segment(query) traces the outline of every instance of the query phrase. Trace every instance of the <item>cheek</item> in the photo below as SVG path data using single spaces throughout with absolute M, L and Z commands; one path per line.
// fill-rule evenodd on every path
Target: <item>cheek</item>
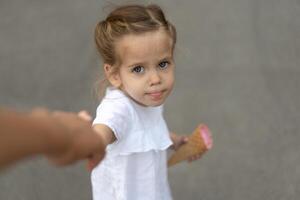
M 170 74 L 168 74 L 167 78 L 166 76 L 167 83 L 169 86 L 173 86 L 174 84 L 175 79 L 174 74 L 172 71 Z
M 125 89 L 130 93 L 133 95 L 135 95 L 139 94 L 143 92 L 143 87 L 144 85 L 140 82 L 142 81 L 137 81 L 136 79 L 126 78 L 128 79 L 124 80 L 124 84 L 123 84 Z
M 128 88 L 130 88 L 132 83 L 132 79 L 129 72 L 128 72 L 123 69 L 124 70 L 121 70 L 120 74 L 121 80 L 123 87 Z

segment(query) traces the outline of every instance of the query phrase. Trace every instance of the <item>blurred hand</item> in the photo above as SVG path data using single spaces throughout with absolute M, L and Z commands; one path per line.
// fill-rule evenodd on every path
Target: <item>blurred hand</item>
M 82 111 L 77 114 L 73 113 L 62 112 L 62 111 L 49 112 L 43 109 L 35 109 L 31 114 L 37 117 L 52 121 L 49 129 L 50 131 L 47 138 L 49 140 L 48 145 L 45 149 L 45 154 L 50 162 L 60 166 L 64 165 L 68 165 L 73 163 L 79 160 L 86 159 L 90 160 L 88 166 L 89 170 L 93 169 L 104 157 L 105 153 L 105 149 L 104 145 L 102 141 L 102 137 L 93 131 L 91 124 L 91 117 L 86 111 Z
M 90 171 L 99 164 L 99 161 L 103 159 L 104 156 L 99 158 L 99 156 L 102 156 L 98 154 L 93 154 L 95 155 L 90 155 L 88 159 L 87 165 L 87 169 Z M 78 115 L 79 117 L 84 120 L 91 123 L 92 119 L 91 115 L 87 112 L 88 111 L 83 110 L 78 113 Z M 105 148 L 105 147 L 102 141 L 103 148 Z M 102 140 L 103 142 L 103 138 L 101 138 Z M 101 137 L 100 134 L 99 137 Z

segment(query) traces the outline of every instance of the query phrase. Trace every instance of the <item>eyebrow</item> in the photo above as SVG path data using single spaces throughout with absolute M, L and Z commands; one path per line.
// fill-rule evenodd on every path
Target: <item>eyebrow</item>
M 136 62 L 131 64 L 130 65 L 129 63 L 128 68 L 137 66 L 141 66 L 145 65 L 145 62 Z M 159 62 L 166 60 L 171 60 L 172 59 L 172 55 L 167 55 L 165 56 L 160 59 L 159 58 Z
M 135 63 L 130 64 L 129 63 L 128 68 L 138 66 L 146 64 L 143 62 L 137 62 Z

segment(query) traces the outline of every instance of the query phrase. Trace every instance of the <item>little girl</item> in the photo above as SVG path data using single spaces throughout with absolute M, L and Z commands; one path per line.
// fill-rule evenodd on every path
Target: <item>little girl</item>
M 93 170 L 91 175 L 94 200 L 172 200 L 167 177 L 166 150 L 171 146 L 176 148 L 187 141 L 186 137 L 182 137 L 170 132 L 162 115 L 164 102 L 171 92 L 174 84 L 174 64 L 173 53 L 176 41 L 176 29 L 165 17 L 159 6 L 155 5 L 144 6 L 136 5 L 120 7 L 111 12 L 105 20 L 98 23 L 95 32 L 95 41 L 99 52 L 104 62 L 104 68 L 105 76 L 110 85 L 106 90 L 106 94 L 97 109 L 96 117 L 93 123 L 95 130 L 103 137 L 107 153 L 103 161 Z M 200 156 L 195 156 L 189 160 L 197 160 Z

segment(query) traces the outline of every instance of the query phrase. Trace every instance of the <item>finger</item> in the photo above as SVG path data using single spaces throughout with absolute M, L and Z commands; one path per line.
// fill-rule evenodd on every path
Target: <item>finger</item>
M 192 156 L 188 158 L 188 161 L 191 162 L 197 160 L 197 156 Z
M 86 110 L 83 110 L 78 113 L 78 117 L 79 117 L 84 120 L 87 121 L 91 122 L 92 121 L 92 117 L 91 116 Z
M 47 156 L 48 161 L 52 164 L 56 166 L 64 166 L 72 164 L 76 161 L 75 160 L 71 160 L 64 157 L 51 156 Z
M 178 145 L 177 143 L 178 147 L 185 143 L 185 139 L 184 136 L 180 136 L 179 140 L 178 141 Z
M 37 107 L 33 109 L 32 112 L 35 113 L 46 113 L 49 111 L 45 108 L 41 107 Z
M 188 141 L 188 137 L 184 136 L 183 141 L 185 143 L 189 142 Z
M 93 155 L 89 155 L 87 158 L 86 168 L 89 172 L 90 171 L 94 168 L 92 168 L 93 164 L 92 165 L 93 159 Z
M 201 156 L 197 155 L 193 158 L 196 160 L 200 158 L 200 157 Z
M 103 153 L 104 154 L 99 154 L 91 155 L 88 160 L 87 167 L 88 171 L 92 171 L 101 161 L 104 157 L 105 154 Z
M 87 171 L 91 172 L 92 171 L 94 167 L 93 166 L 92 160 L 88 160 L 86 166 Z
M 179 144 L 175 144 L 173 148 L 176 152 L 177 151 L 179 146 L 181 146 Z

